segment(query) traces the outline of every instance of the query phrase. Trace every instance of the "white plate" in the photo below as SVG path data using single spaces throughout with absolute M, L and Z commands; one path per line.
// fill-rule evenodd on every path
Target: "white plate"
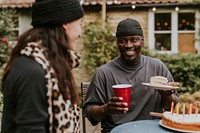
M 157 86 L 153 86 L 149 84 L 151 83 L 142 83 L 142 85 L 152 88 L 158 90 L 167 90 L 178 89 L 179 87 L 172 86 L 168 85 Z
M 162 120 L 160 120 L 159 123 L 161 126 L 175 131 L 185 133 L 200 133 L 200 131 L 196 131 L 188 130 L 183 130 L 170 127 L 162 124 Z

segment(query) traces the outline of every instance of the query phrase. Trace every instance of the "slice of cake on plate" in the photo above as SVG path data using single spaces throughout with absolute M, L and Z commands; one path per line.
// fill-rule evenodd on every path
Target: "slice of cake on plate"
M 154 86 L 158 86 L 167 85 L 168 81 L 168 79 L 162 76 L 153 76 L 155 77 L 151 77 L 150 80 L 150 85 Z

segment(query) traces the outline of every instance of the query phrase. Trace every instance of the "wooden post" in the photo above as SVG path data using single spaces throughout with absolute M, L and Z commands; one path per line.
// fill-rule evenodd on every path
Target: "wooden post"
M 102 0 L 102 30 L 104 31 L 105 30 L 106 20 L 106 1 L 108 0 Z M 106 42 L 105 44 L 106 39 L 105 41 L 105 36 L 103 33 L 102 38 L 102 42 L 101 53 L 104 54 L 105 50 L 105 46 Z M 101 58 L 101 64 L 105 63 L 104 62 L 103 58 L 102 60 Z
M 105 29 L 105 25 L 106 17 L 106 1 L 108 0 L 102 0 L 102 28 Z

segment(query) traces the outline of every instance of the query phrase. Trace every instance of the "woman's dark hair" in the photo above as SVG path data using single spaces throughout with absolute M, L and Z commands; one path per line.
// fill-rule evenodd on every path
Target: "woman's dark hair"
M 20 36 L 17 44 L 14 48 L 11 54 L 10 59 L 5 69 L 2 81 L 3 86 L 4 86 L 6 78 L 8 74 L 15 59 L 20 55 L 20 51 L 30 42 L 37 42 L 41 41 L 42 42 L 42 46 L 46 48 L 47 52 L 45 54 L 46 57 L 49 61 L 51 65 L 54 69 L 58 80 L 58 84 L 60 91 L 63 96 L 65 100 L 70 99 L 72 103 L 73 104 L 78 103 L 78 93 L 76 88 L 75 83 L 71 70 L 71 58 L 68 45 L 67 38 L 64 28 L 61 26 L 57 27 L 44 27 L 34 28 L 29 30 Z

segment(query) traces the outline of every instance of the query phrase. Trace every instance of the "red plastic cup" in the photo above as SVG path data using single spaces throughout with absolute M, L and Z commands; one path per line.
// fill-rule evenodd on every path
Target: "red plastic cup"
M 117 85 L 113 85 L 112 87 L 114 90 L 115 96 L 120 97 L 124 98 L 123 99 L 123 102 L 126 102 L 128 105 L 124 107 L 130 108 L 130 99 L 131 89 L 132 85 L 130 84 L 119 84 Z

